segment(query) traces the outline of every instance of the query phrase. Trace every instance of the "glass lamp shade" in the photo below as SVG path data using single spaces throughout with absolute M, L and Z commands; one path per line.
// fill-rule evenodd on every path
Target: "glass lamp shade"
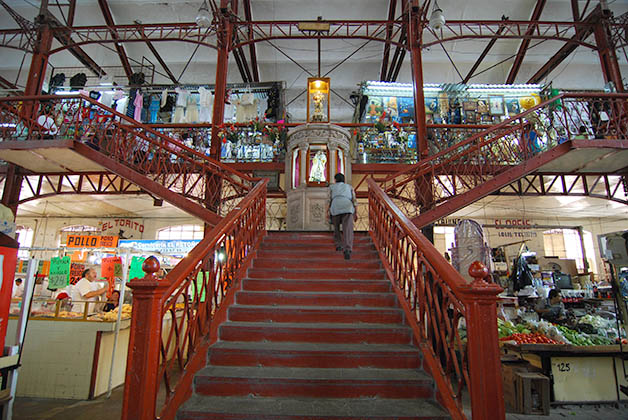
M 438 9 L 434 9 L 430 18 L 429 23 L 430 28 L 434 30 L 439 30 L 445 25 L 446 21 L 443 14 L 442 10 L 439 8 Z
M 211 24 L 211 17 L 209 13 L 208 7 L 206 2 L 204 1 L 202 5 L 199 9 L 195 21 L 198 26 L 201 27 L 205 28 L 210 26 Z

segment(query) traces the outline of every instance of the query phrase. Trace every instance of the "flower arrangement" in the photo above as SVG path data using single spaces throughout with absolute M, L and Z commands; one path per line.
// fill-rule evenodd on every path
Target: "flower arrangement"
M 374 127 L 377 131 L 377 132 L 382 133 L 385 131 L 390 130 L 391 124 L 391 122 L 387 119 L 386 118 L 386 112 L 383 112 L 379 119 L 375 122 Z
M 223 125 L 221 126 L 218 134 L 220 138 L 222 138 L 224 142 L 228 141 L 232 143 L 237 143 L 238 139 L 238 131 L 234 125 L 232 124 L 228 124 L 230 125 Z

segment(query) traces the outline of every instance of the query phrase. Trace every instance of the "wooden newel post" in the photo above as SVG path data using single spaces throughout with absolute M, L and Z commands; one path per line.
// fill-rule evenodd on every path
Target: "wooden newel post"
M 124 394 L 122 413 L 122 420 L 155 420 L 156 399 L 159 383 L 158 375 L 162 321 L 163 293 L 168 286 L 165 282 L 160 282 L 156 274 L 160 267 L 158 260 L 151 256 L 144 261 L 142 268 L 146 275 L 141 279 L 137 278 L 129 282 L 129 286 L 133 291 L 133 306 Z
M 466 310 L 467 338 L 467 354 L 469 362 L 469 372 L 470 380 L 469 387 L 471 398 L 472 418 L 480 420 L 490 419 L 501 420 L 505 419 L 505 414 L 501 368 L 500 352 L 498 342 L 497 317 L 497 295 L 504 290 L 494 283 L 489 283 L 485 281 L 489 273 L 488 269 L 481 263 L 477 261 L 470 265 L 468 272 L 475 279 L 463 293 L 463 300 Z

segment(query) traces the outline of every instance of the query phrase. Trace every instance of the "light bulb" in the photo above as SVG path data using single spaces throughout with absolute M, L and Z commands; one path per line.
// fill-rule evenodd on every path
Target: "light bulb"
M 430 28 L 436 31 L 441 29 L 445 25 L 446 21 L 443 14 L 442 9 L 439 7 L 437 2 L 435 2 L 433 10 L 430 18 L 429 23 Z
M 211 17 L 209 13 L 208 6 L 206 1 L 205 0 L 199 9 L 195 21 L 198 26 L 201 27 L 205 28 L 210 26 L 211 24 Z

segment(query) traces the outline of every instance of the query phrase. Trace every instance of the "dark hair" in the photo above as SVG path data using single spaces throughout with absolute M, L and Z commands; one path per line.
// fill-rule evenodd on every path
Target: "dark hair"
M 337 173 L 334 177 L 335 181 L 338 182 L 345 182 L 345 178 L 343 174 L 341 173 Z
M 118 293 L 116 294 L 120 295 L 120 291 L 116 290 L 113 290 L 112 293 L 113 296 L 113 293 Z
M 582 124 L 579 128 L 579 133 L 586 133 L 587 130 L 585 126 L 583 125 Z
M 82 273 L 82 276 L 83 278 L 86 277 L 86 276 L 91 269 L 90 267 L 89 269 L 85 269 Z
M 560 290 L 558 289 L 553 289 L 549 291 L 548 298 L 550 299 L 554 299 L 552 298 L 556 297 L 560 295 Z

